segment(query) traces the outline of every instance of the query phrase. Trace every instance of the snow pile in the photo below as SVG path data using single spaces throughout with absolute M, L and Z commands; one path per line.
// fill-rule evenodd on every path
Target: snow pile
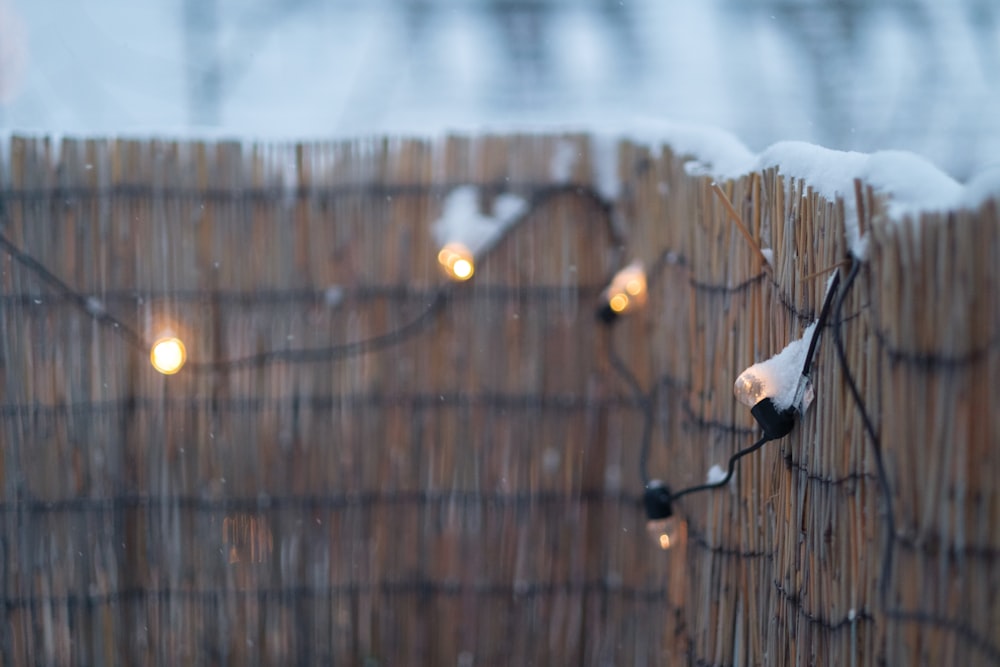
M 755 168 L 762 171 L 775 166 L 783 176 L 800 179 L 831 202 L 840 197 L 844 199 L 849 250 L 856 257 L 863 260 L 867 254 L 867 240 L 860 236 L 853 182 L 858 179 L 888 197 L 888 213 L 891 218 L 898 219 L 924 211 L 948 210 L 960 207 L 963 203 L 963 187 L 921 156 L 903 151 L 882 151 L 870 154 L 832 150 L 803 142 L 789 141 L 774 144 L 760 155 Z
M 509 227 L 526 212 L 528 205 L 524 199 L 512 194 L 503 194 L 494 199 L 492 216 L 481 213 L 479 206 L 479 189 L 474 186 L 462 186 L 454 190 L 446 197 L 441 217 L 432 224 L 432 234 L 439 247 L 454 242 L 464 245 L 473 255 L 477 255 L 499 239 Z
M 707 474 L 707 483 L 712 484 L 717 484 L 726 478 L 727 473 L 718 464 L 714 464 L 709 470 Z
M 550 176 L 553 181 L 557 183 L 565 183 L 571 180 L 573 170 L 579 156 L 578 155 L 576 146 L 572 141 L 564 140 L 560 140 L 555 146 L 553 153 L 550 159 Z
M 969 208 L 977 208 L 981 206 L 990 198 L 1000 201 L 1000 166 L 993 166 L 979 173 L 966 185 L 962 194 L 962 205 Z
M 756 393 L 760 393 L 762 398 L 770 397 L 779 412 L 794 406 L 807 352 L 818 322 L 813 322 L 804 331 L 802 337 L 789 343 L 778 353 L 765 361 L 756 363 L 744 371 L 737 380 L 735 391 L 739 394 L 742 385 L 753 385 Z
M 733 134 L 715 127 L 644 119 L 636 122 L 633 131 L 629 133 L 634 140 L 649 144 L 662 144 L 668 146 L 675 154 L 693 158 L 684 166 L 689 175 L 707 175 L 721 179 L 734 179 L 753 171 L 757 160 L 756 156 Z
M 888 198 L 887 211 L 890 218 L 896 220 L 926 212 L 954 210 L 960 208 L 978 208 L 991 197 L 1000 198 L 1000 167 L 993 167 L 982 172 L 964 186 L 921 156 L 910 152 L 890 150 L 867 153 L 834 150 L 800 141 L 777 142 L 756 156 L 731 133 L 708 127 L 644 121 L 637 124 L 631 138 L 654 146 L 667 145 L 677 154 L 692 157 L 684 166 L 690 175 L 707 175 L 717 179 L 735 179 L 750 173 L 776 167 L 783 176 L 802 180 L 816 192 L 831 201 L 844 200 L 849 250 L 856 257 L 863 260 L 867 254 L 867 239 L 861 237 L 858 224 L 854 185 L 855 178 Z

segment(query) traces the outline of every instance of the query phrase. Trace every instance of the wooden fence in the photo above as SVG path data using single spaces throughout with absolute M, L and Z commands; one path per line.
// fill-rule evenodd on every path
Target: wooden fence
M 733 484 L 677 503 L 686 528 L 682 545 L 663 553 L 646 536 L 640 502 L 644 416 L 654 420 L 647 469 L 675 489 L 704 481 L 706 471 L 755 439 L 754 420 L 731 392 L 740 370 L 777 352 L 816 317 L 830 274 L 846 255 L 843 207 L 770 170 L 720 185 L 753 239 L 741 235 L 710 179 L 686 174 L 683 156 L 622 142 L 617 147 L 618 192 L 601 194 L 602 153 L 588 136 L 516 136 L 281 145 L 12 139 L 0 176 L 0 285 L 1 665 L 187 664 L 511 665 L 1000 664 L 1000 395 L 997 204 L 894 223 L 881 214 L 884 201 L 860 188 L 861 225 L 871 233 L 871 254 L 843 305 L 844 366 L 826 329 L 813 370 L 817 400 L 789 436 L 742 460 Z M 472 281 L 452 285 L 440 273 L 431 228 L 449 191 L 478 184 L 484 211 L 501 192 L 524 196 L 529 211 L 478 261 Z M 649 303 L 611 328 L 593 318 L 603 285 L 633 257 L 649 269 Z M 159 375 L 149 363 L 149 343 L 168 330 L 186 342 L 188 364 L 176 375 Z M 864 413 L 849 391 L 845 368 L 857 382 Z M 773 248 L 773 267 L 762 262 L 757 246 Z

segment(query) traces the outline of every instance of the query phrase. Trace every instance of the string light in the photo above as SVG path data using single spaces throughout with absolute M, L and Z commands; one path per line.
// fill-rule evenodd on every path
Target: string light
M 644 503 L 647 519 L 647 531 L 659 547 L 663 550 L 667 550 L 679 543 L 680 533 L 680 524 L 677 518 L 673 515 L 670 492 L 661 480 L 652 480 L 645 486 Z
M 678 521 L 674 518 L 672 504 L 683 496 L 726 486 L 732 478 L 738 460 L 756 451 L 768 442 L 788 435 L 794 427 L 796 415 L 805 409 L 813 399 L 814 393 L 809 373 L 820 335 L 827 321 L 835 296 L 839 294 L 839 273 L 831 277 L 818 321 L 812 330 L 789 406 L 780 409 L 773 399 L 779 394 L 784 394 L 788 382 L 784 361 L 776 358 L 786 355 L 795 359 L 802 341 L 795 341 L 768 362 L 756 364 L 741 373 L 734 384 L 734 394 L 738 401 L 751 408 L 751 412 L 763 431 L 762 436 L 750 446 L 737 452 L 730 457 L 725 475 L 711 482 L 686 488 L 673 494 L 659 479 L 645 483 L 644 498 L 647 520 L 647 528 L 662 549 L 669 549 L 677 541 Z M 630 372 L 612 355 L 613 365 L 641 396 L 641 391 Z M 641 474 L 644 480 L 648 479 L 645 467 L 647 459 L 648 433 L 644 433 L 640 460 Z M 644 400 L 644 409 L 650 410 L 649 400 Z
M 621 315 L 631 312 L 644 306 L 647 299 L 647 282 L 643 262 L 636 260 L 616 273 L 611 282 L 602 294 L 602 303 L 597 312 L 597 318 L 606 324 L 611 324 Z
M 447 302 L 448 285 L 438 288 L 422 312 L 412 320 L 394 330 L 367 338 L 336 345 L 313 348 L 268 350 L 243 357 L 224 359 L 186 359 L 186 351 L 181 352 L 182 364 L 191 372 L 211 372 L 263 366 L 272 363 L 314 363 L 335 361 L 396 346 L 423 332 Z M 60 278 L 32 255 L 24 251 L 0 231 L 0 249 L 78 307 L 138 350 L 149 354 L 155 368 L 157 363 L 147 340 L 125 321 L 115 316 L 103 307 L 93 308 L 100 302 L 82 294 Z M 528 205 L 518 207 L 517 215 L 505 223 L 504 232 L 510 233 L 550 201 L 563 195 L 585 200 L 598 211 L 607 229 L 610 242 L 616 246 L 622 243 L 612 222 L 612 203 L 591 186 L 577 183 L 559 183 L 540 187 L 535 190 Z M 471 253 L 447 244 L 450 253 L 439 252 L 439 261 L 454 281 L 468 280 L 475 273 L 475 263 Z M 9 227 L 12 223 L 0 198 L 0 229 Z M 481 260 L 489 255 L 495 247 L 495 242 L 481 251 Z M 448 271 L 449 263 L 452 270 L 456 270 L 454 276 Z M 514 208 L 505 203 L 504 209 Z M 174 367 L 164 363 L 164 368 Z M 179 365 L 172 372 L 180 370 Z
M 740 402 L 751 408 L 751 413 L 769 439 L 777 439 L 790 433 L 794 426 L 796 410 L 791 407 L 779 410 L 772 399 L 776 392 L 776 383 L 766 367 L 758 364 L 742 372 L 735 382 L 734 394 Z
M 150 359 L 155 370 L 165 375 L 173 375 L 180 371 L 186 360 L 186 349 L 181 339 L 170 335 L 166 335 L 156 340 L 151 347 Z
M 475 269 L 473 253 L 464 245 L 457 242 L 449 242 L 438 252 L 438 261 L 448 276 L 454 281 L 466 281 L 472 277 Z

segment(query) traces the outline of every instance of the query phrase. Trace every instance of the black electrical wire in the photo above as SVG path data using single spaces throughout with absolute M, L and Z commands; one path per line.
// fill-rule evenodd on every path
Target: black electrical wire
M 184 367 L 190 372 L 210 372 L 263 366 L 274 362 L 297 363 L 312 363 L 338 360 L 396 346 L 422 332 L 442 309 L 451 291 L 458 288 L 457 283 L 446 283 L 438 288 L 431 300 L 420 314 L 397 329 L 365 339 L 326 347 L 270 350 L 238 358 L 214 360 L 189 359 Z M 108 325 L 129 344 L 146 354 L 150 345 L 141 334 L 122 320 L 108 313 L 100 301 L 82 294 L 61 279 L 29 253 L 21 249 L 0 231 L 0 247 L 16 261 L 36 275 L 75 305 L 85 311 L 101 324 Z M 550 200 L 560 195 L 573 195 L 596 207 L 602 214 L 612 245 L 619 245 L 620 239 L 612 219 L 613 203 L 606 199 L 592 187 L 569 183 L 544 186 L 534 192 L 525 210 L 506 229 L 507 234 L 521 225 Z M 9 220 L 4 199 L 0 197 L 0 227 L 7 226 Z M 483 251 L 477 259 L 481 261 L 490 255 L 504 238 L 500 237 Z
M 842 293 L 838 288 L 840 280 L 838 271 L 831 281 L 826 293 L 817 324 L 809 343 L 803 365 L 801 375 L 807 376 L 813 360 L 821 333 L 829 318 L 832 307 L 834 303 L 841 307 L 843 302 Z M 689 494 L 721 487 L 729 483 L 735 471 L 735 467 L 738 460 L 761 448 L 764 444 L 778 438 L 769 437 L 767 431 L 763 436 L 751 446 L 737 452 L 729 459 L 726 475 L 717 482 L 707 483 L 686 488 L 670 494 L 671 500 L 676 500 Z M 643 475 L 644 484 L 648 483 L 648 475 Z
M 841 314 L 846 295 L 853 285 L 860 271 L 861 263 L 855 259 L 844 283 L 844 288 L 838 296 L 834 310 L 834 321 L 833 330 L 835 347 L 842 374 L 861 417 L 864 428 L 870 440 L 876 464 L 876 471 L 886 508 L 887 540 L 881 570 L 880 593 L 884 607 L 888 591 L 888 583 L 891 572 L 895 533 L 895 518 L 892 497 L 892 492 L 887 473 L 881 441 L 849 366 L 843 339 Z
M 816 351 L 821 333 L 825 327 L 831 311 L 831 305 L 839 293 L 838 289 L 840 281 L 840 273 L 839 269 L 834 275 L 828 287 L 821 310 L 816 327 L 811 338 L 804 361 L 801 375 L 808 376 L 812 363 L 813 358 Z
M 655 389 L 648 393 L 644 391 L 639 381 L 616 351 L 614 346 L 613 329 L 608 331 L 607 338 L 608 360 L 612 367 L 630 388 L 643 413 L 643 425 L 639 451 L 639 475 L 644 486 L 648 484 L 650 480 L 648 472 L 648 461 L 650 453 L 654 420 L 653 400 L 651 394 Z
M 765 434 L 756 442 L 751 446 L 737 452 L 729 459 L 727 473 L 723 478 L 716 482 L 708 483 L 686 488 L 670 495 L 672 501 L 676 500 L 684 496 L 697 492 L 718 488 L 727 485 L 734 474 L 736 463 L 739 459 L 754 452 L 773 439 L 769 437 Z

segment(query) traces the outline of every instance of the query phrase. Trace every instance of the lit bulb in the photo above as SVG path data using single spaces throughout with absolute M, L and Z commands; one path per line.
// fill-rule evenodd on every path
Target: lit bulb
M 615 275 L 603 294 L 604 304 L 598 312 L 598 318 L 607 323 L 613 322 L 617 316 L 641 307 L 645 304 L 647 293 L 646 278 L 641 261 L 635 261 L 624 268 Z
M 453 272 L 456 277 L 463 280 L 467 279 L 472 275 L 474 270 L 471 261 L 464 259 L 459 259 L 454 263 Z
M 474 273 L 474 265 L 473 256 L 470 250 L 462 244 L 453 242 L 445 245 L 438 253 L 438 261 L 450 278 L 460 281 L 468 280 Z
M 609 300 L 609 304 L 612 310 L 618 313 L 622 312 L 629 306 L 629 300 L 627 296 L 623 294 L 614 294 Z
M 734 395 L 743 404 L 751 408 L 762 400 L 767 397 L 767 388 L 766 375 L 760 374 L 753 366 L 740 374 L 734 385 Z
M 150 359 L 154 369 L 165 375 L 171 375 L 177 373 L 183 366 L 186 360 L 186 350 L 182 341 L 175 337 L 162 337 L 155 342 L 151 348 Z
M 668 517 L 661 519 L 651 520 L 647 522 L 647 531 L 653 539 L 654 543 L 659 546 L 662 550 L 667 550 L 679 543 L 680 533 L 680 525 L 676 517 Z

